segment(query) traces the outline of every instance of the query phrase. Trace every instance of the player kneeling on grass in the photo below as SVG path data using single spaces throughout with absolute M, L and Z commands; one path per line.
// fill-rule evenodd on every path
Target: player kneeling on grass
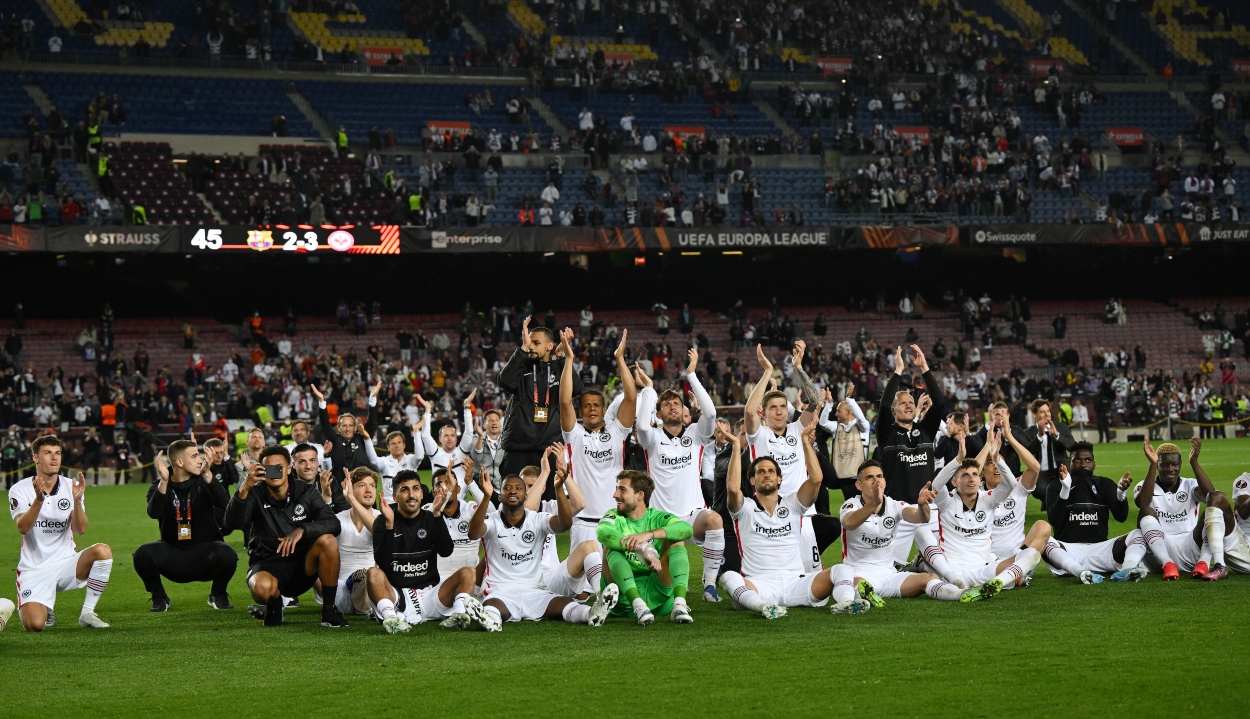
M 952 601 L 959 600 L 963 589 L 931 573 L 915 573 L 898 571 L 895 567 L 893 542 L 900 522 L 923 525 L 930 522 L 930 504 L 936 495 L 929 484 L 921 488 L 915 505 L 885 497 L 886 480 L 880 462 L 868 459 L 859 466 L 856 482 L 860 495 L 847 500 L 841 508 L 843 552 L 842 563 L 832 568 L 834 606 L 831 612 L 860 614 L 872 606 L 882 606 L 884 598 L 910 598 L 925 594 L 934 599 Z
M 1227 576 L 1224 546 L 1226 537 L 1234 528 L 1233 511 L 1227 497 L 1217 490 L 1199 463 L 1201 440 L 1192 437 L 1189 461 L 1195 477 L 1180 477 L 1181 449 L 1173 443 L 1162 443 L 1156 451 L 1147 440 L 1143 442 L 1143 450 L 1150 463 L 1145 479 L 1134 488 L 1134 499 L 1139 509 L 1138 529 L 1140 536 L 1130 540 L 1125 556 L 1126 566 L 1134 566 L 1146 559 L 1145 566 L 1152 572 L 1162 572 L 1164 580 L 1178 579 L 1180 570 L 1190 572 L 1196 578 L 1214 582 Z M 1198 521 L 1200 504 L 1207 504 L 1202 523 Z
M 614 605 L 618 587 L 632 606 L 614 608 L 614 614 L 625 615 L 632 612 L 641 627 L 655 623 L 655 613 L 669 613 L 673 623 L 686 624 L 693 623 L 686 601 L 689 572 L 689 559 L 684 541 L 693 535 L 693 527 L 676 516 L 647 506 L 655 487 L 649 475 L 635 470 L 624 470 L 619 473 L 613 497 L 617 507 L 605 514 L 597 527 L 597 538 L 605 550 L 601 596 L 604 602 L 611 598 Z
M 484 613 L 491 617 L 493 629 L 499 630 L 501 622 L 548 619 L 601 627 L 617 597 L 614 592 L 602 591 L 593 606 L 587 606 L 549 590 L 545 581 L 542 558 L 547 536 L 569 530 L 573 514 L 559 473 L 554 480 L 557 514 L 526 509 L 527 488 L 524 480 L 516 475 L 508 475 L 502 482 L 499 510 L 488 513 L 494 486 L 489 481 L 481 483 L 484 496 L 469 524 L 470 539 L 484 539 L 486 568 L 483 579 Z
M 60 475 L 62 444 L 56 436 L 46 435 L 36 439 L 31 445 L 36 474 L 18 482 L 9 491 L 10 512 L 22 537 L 17 574 L 18 610 L 24 628 L 30 632 L 38 632 L 54 623 L 53 611 L 57 593 L 87 587 L 87 593 L 79 619 L 80 626 L 92 628 L 110 627 L 94 613 L 96 605 L 109 580 L 113 561 L 111 548 L 105 544 L 96 544 L 77 552 L 72 534 L 84 535 L 88 527 L 84 498 L 86 477 L 80 472 L 75 480 Z M 0 606 L 0 625 L 6 623 L 12 606 Z
M 252 463 L 236 494 L 230 498 L 225 517 L 225 530 L 242 529 L 248 539 L 249 568 L 247 580 L 255 605 L 248 609 L 252 615 L 263 620 L 266 627 L 283 624 L 283 597 L 297 597 L 306 592 L 320 579 L 323 599 L 321 626 L 340 627 L 348 625 L 336 605 L 339 571 L 339 552 L 336 537 L 342 528 L 339 519 L 324 501 L 319 486 L 302 481 L 292 481 L 290 458 L 285 447 L 273 445 L 261 450 L 260 461 Z
M 779 497 L 783 476 L 781 468 L 771 455 L 760 456 L 751 463 L 747 477 L 756 491 L 753 499 L 743 496 L 741 479 L 741 439 L 736 435 L 728 433 L 727 438 L 733 447 L 726 476 L 726 504 L 735 525 L 734 531 L 740 547 L 742 572 L 725 571 L 720 578 L 721 585 L 736 606 L 746 608 L 768 619 L 774 619 L 785 615 L 787 606 L 824 606 L 835 588 L 828 569 L 810 573 L 807 549 L 801 530 L 804 514 L 822 490 L 823 475 L 814 448 L 815 432 L 821 409 L 818 405 L 809 425 L 803 428 L 801 434 L 807 479 L 794 493 Z
M 939 510 L 940 542 L 926 529 L 917 529 L 916 538 L 926 565 L 948 582 L 968 588 L 961 596 L 961 601 L 968 602 L 990 599 L 1000 591 L 1020 585 L 1037 564 L 1050 534 L 1050 525 L 1043 521 L 1035 523 L 1021 550 L 1013 556 L 1000 560 L 991 552 L 994 511 L 1012 495 L 1016 484 L 1015 476 L 999 455 L 1002 439 L 998 432 L 990 432 L 979 456 L 975 459 L 959 459 L 944 466 L 932 483 L 937 486 L 935 504 Z M 1003 481 L 992 493 L 982 488 L 982 466 L 994 461 Z M 953 476 L 955 487 L 954 493 L 944 488 Z
M 451 556 L 454 544 L 440 512 L 446 500 L 446 485 L 436 485 L 431 503 L 433 510 L 422 508 L 423 492 L 418 472 L 400 469 L 391 481 L 396 508 L 384 502 L 381 513 L 374 521 L 372 533 L 374 559 L 378 566 L 368 569 L 368 597 L 388 634 L 405 633 L 413 624 L 442 619 L 441 626 L 449 628 L 465 628 L 475 621 L 486 630 L 499 631 L 499 620 L 483 612 L 481 604 L 473 597 L 474 573 L 472 568 L 462 567 L 440 581 L 436 558 Z
M 369 569 L 375 567 L 372 528 L 381 513 L 373 506 L 376 498 L 379 475 L 368 467 L 357 467 L 349 472 L 344 468 L 346 478 L 342 484 L 343 495 L 350 507 L 336 515 L 340 525 L 340 531 L 337 537 L 340 564 L 338 589 L 335 594 L 335 603 L 342 614 L 368 614 L 371 608 L 367 592 L 367 577 Z

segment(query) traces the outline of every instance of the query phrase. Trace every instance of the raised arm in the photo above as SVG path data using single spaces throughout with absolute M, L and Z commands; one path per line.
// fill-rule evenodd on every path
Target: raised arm
M 1020 483 L 1027 491 L 1032 492 L 1036 485 L 1040 472 L 1040 461 L 1018 441 L 1011 430 L 1010 421 L 1004 421 L 1002 425 L 1003 431 L 1003 436 L 1025 465 L 1025 469 L 1020 478 Z
M 1191 450 L 1189 454 L 1189 462 L 1202 493 L 1198 500 L 1205 503 L 1210 495 L 1216 491 L 1216 489 L 1205 471 L 1199 463 L 1199 457 L 1201 450 L 1202 443 L 1200 438 L 1196 437 L 1191 437 Z
M 823 473 L 815 447 L 815 437 L 821 405 L 817 405 L 813 411 L 805 412 L 804 416 L 809 417 L 809 421 L 804 428 L 802 436 L 804 453 L 807 470 L 807 479 L 797 491 L 797 498 L 804 508 L 810 507 L 816 500 L 822 488 Z
M 716 425 L 716 409 L 710 397 L 697 377 L 698 352 L 691 348 L 688 352 L 689 361 L 686 372 L 686 376 L 699 407 L 700 417 L 696 424 L 696 429 L 698 436 L 696 440 L 699 444 L 706 444 L 714 437 Z
M 919 490 L 916 506 L 905 507 L 901 513 L 902 520 L 915 524 L 927 524 L 930 519 L 930 504 L 937 498 L 932 486 L 932 480 Z
M 343 493 L 349 504 L 351 509 L 352 515 L 358 519 L 363 525 L 361 526 L 372 527 L 374 522 L 374 516 L 372 512 L 372 507 L 367 507 L 356 498 L 352 489 L 350 476 L 343 482 Z
M 804 410 L 800 417 L 800 421 L 805 426 L 810 423 L 812 410 L 820 404 L 821 396 L 812 383 L 802 366 L 806 346 L 804 340 L 796 340 L 792 353 L 792 363 L 794 370 L 794 375 L 798 380 Z
M 566 474 L 562 476 L 558 470 L 554 478 L 557 514 L 551 518 L 550 527 L 553 533 L 565 532 L 572 527 L 573 513 L 571 507 L 570 500 L 563 487 Z
M 562 368 L 559 395 L 561 426 L 562 432 L 571 432 L 577 425 L 577 416 L 573 402 L 573 364 L 570 360 L 572 352 L 570 343 L 573 334 L 571 329 L 567 327 L 560 331 L 560 343 L 556 353 L 564 354 L 565 360 Z
M 731 432 L 722 432 L 723 437 L 731 444 L 732 449 L 726 476 L 726 500 L 727 508 L 732 514 L 741 511 L 744 501 L 744 496 L 742 491 L 741 442 L 739 435 Z
M 438 450 L 438 446 L 432 435 L 431 426 L 433 422 L 433 404 L 427 400 L 420 394 L 416 394 L 418 401 L 424 408 L 424 416 L 421 422 L 421 440 L 424 446 L 426 455 L 433 456 Z
M 468 531 L 468 535 L 469 539 L 476 540 L 481 538 L 487 533 L 486 517 L 491 505 L 489 500 L 493 493 L 493 483 L 487 482 L 483 488 L 483 500 L 479 502 L 478 507 L 470 519 Z
M 475 387 L 464 401 L 463 406 L 463 419 L 464 429 L 461 440 L 459 444 L 459 449 L 466 455 L 472 451 L 475 439 L 475 424 L 473 420 L 472 401 L 476 394 L 477 390 Z
M 615 415 L 622 426 L 627 429 L 633 428 L 635 422 L 638 390 L 634 378 L 625 361 L 625 353 L 627 346 L 627 329 L 622 329 L 620 342 L 614 354 L 617 367 L 621 379 L 622 399 Z
M 773 366 L 766 356 L 761 345 L 756 344 L 757 359 L 763 370 L 761 378 L 753 388 L 745 403 L 744 410 L 745 430 L 747 435 L 751 435 L 758 431 L 760 424 L 760 412 L 763 396 L 767 391 L 768 381 L 773 370 Z
M 651 381 L 639 367 L 635 374 L 635 378 L 642 387 L 639 393 L 638 405 L 636 410 L 634 427 L 638 435 L 640 443 L 644 448 L 650 446 L 655 431 L 651 424 L 651 420 L 654 415 L 658 396 L 652 385 Z

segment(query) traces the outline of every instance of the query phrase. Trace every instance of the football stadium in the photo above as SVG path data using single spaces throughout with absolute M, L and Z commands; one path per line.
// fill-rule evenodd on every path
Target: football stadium
M 1250 716 L 1239 622 L 1250 603 L 1250 296 L 1250 2 L 1200 0 L 4 0 L 0 21 L 0 477 L 13 524 L 0 532 L 0 662 L 10 680 L 0 715 L 25 716 L 51 709 L 102 716 L 338 715 L 551 716 Z

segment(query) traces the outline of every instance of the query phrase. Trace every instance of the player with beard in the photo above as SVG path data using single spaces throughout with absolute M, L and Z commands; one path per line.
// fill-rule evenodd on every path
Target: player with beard
M 405 437 L 402 432 L 392 431 L 386 436 L 387 456 L 378 457 L 371 442 L 366 443 L 366 449 L 373 467 L 378 471 L 381 477 L 382 499 L 388 503 L 393 501 L 392 481 L 395 475 L 402 470 L 417 470 L 425 456 L 424 441 L 418 432 L 429 417 L 420 419 L 413 429 L 414 453 L 407 455 Z
M 348 626 L 335 604 L 339 572 L 339 555 L 336 537 L 341 528 L 338 518 L 323 500 L 318 486 L 302 481 L 292 481 L 290 457 L 285 447 L 273 445 L 262 450 L 259 461 L 251 464 L 248 473 L 227 506 L 225 521 L 228 528 L 245 530 L 250 563 L 247 580 L 253 598 L 258 606 L 248 608 L 253 616 L 262 619 L 267 627 L 283 624 L 283 597 L 298 597 L 320 580 L 324 600 L 321 625 L 332 628 Z
M 1217 491 L 1199 462 L 1201 439 L 1192 438 L 1188 461 L 1195 477 L 1180 477 L 1181 455 L 1178 445 L 1164 442 L 1156 451 L 1146 438 L 1142 448 L 1150 464 L 1146 478 L 1134 488 L 1134 500 L 1140 510 L 1138 524 L 1142 542 L 1131 542 L 1126 551 L 1125 564 L 1131 566 L 1146 558 L 1149 571 L 1161 571 L 1165 580 L 1178 579 L 1180 570 L 1192 572 L 1195 577 L 1214 582 L 1227 576 L 1224 552 L 1225 537 L 1235 526 L 1231 504 L 1222 492 Z M 1206 504 L 1206 509 L 1199 523 L 1200 504 Z M 1145 558 L 1147 548 L 1151 555 Z
M 771 456 L 782 472 L 781 496 L 794 495 L 807 480 L 808 472 L 802 438 L 804 427 L 810 423 L 814 414 L 805 410 L 797 421 L 789 422 L 789 403 L 786 394 L 778 390 L 766 391 L 773 369 L 761 346 L 757 344 L 756 353 L 763 372 L 746 401 L 744 409 L 745 430 L 753 460 L 763 456 Z M 808 574 L 813 574 L 821 570 L 821 560 L 811 520 L 800 523 L 803 543 L 803 556 Z M 800 366 L 806 345 L 800 340 L 795 343 L 792 357 L 794 366 Z M 815 506 L 808 505 L 805 510 L 807 515 L 815 515 Z
M 714 404 L 696 376 L 698 352 L 690 348 L 685 376 L 701 410 L 697 423 L 685 424 L 686 411 L 680 391 L 667 389 L 657 397 L 652 380 L 639 370 L 634 378 L 641 386 L 635 425 L 639 443 L 646 455 L 649 476 L 654 485 L 654 495 L 647 500 L 654 510 L 671 513 L 693 528 L 691 542 L 702 547 L 704 602 L 720 602 L 715 585 L 724 556 L 725 532 L 721 515 L 704 507 L 700 474 L 702 451 L 714 439 L 716 414 Z M 658 428 L 651 426 L 653 414 L 660 424 Z
M 604 394 L 597 390 L 586 390 L 578 400 L 582 422 L 579 428 L 573 402 L 573 362 L 565 362 L 560 386 L 561 422 L 569 469 L 569 480 L 575 479 L 585 501 L 584 506 L 575 516 L 569 537 L 569 548 L 575 548 L 588 541 L 597 543 L 596 532 L 599 519 L 615 505 L 612 498 L 617 474 L 624 469 L 625 443 L 634 428 L 636 410 L 636 384 L 624 358 L 629 332 L 624 329 L 614 355 L 620 377 L 623 399 L 617 409 L 616 416 L 609 420 L 604 417 L 608 404 Z M 567 328 L 561 332 L 560 349 L 567 357 L 571 357 L 572 330 Z
M 291 447 L 292 469 L 296 479 L 315 487 L 322 496 L 324 501 L 336 514 L 349 510 L 351 506 L 344 494 L 341 482 L 335 480 L 335 474 L 329 470 L 321 470 L 317 458 L 316 445 L 304 443 Z M 338 477 L 344 477 L 347 470 L 340 470 Z
M 310 386 L 311 391 L 318 401 L 322 433 L 332 448 L 325 454 L 332 464 L 331 468 L 336 477 L 341 476 L 344 468 L 350 470 L 360 466 L 372 466 L 365 445 L 371 441 L 377 425 L 377 400 L 384 383 L 379 379 L 375 386 L 371 389 L 368 398 L 368 417 L 362 427 L 355 416 L 341 406 L 336 425 L 330 425 L 325 397 L 315 384 Z
M 906 364 L 901 346 L 895 349 L 894 372 L 881 395 L 881 404 L 876 422 L 877 447 L 876 455 L 887 481 L 886 497 L 915 505 L 921 488 L 934 480 L 933 446 L 938 426 L 942 420 L 942 412 L 928 412 L 923 420 L 918 420 L 917 402 L 910 392 L 902 387 Z M 905 564 L 908 559 L 914 534 L 920 526 L 906 522 L 899 524 L 893 539 L 894 557 L 896 564 Z M 924 393 L 930 396 L 941 386 L 931 373 L 925 356 L 917 345 L 910 345 L 913 363 L 921 370 L 924 383 Z M 938 516 L 931 508 L 929 525 L 924 525 L 932 532 L 938 531 Z M 941 489 L 941 484 L 933 482 L 934 489 Z
M 472 596 L 474 571 L 464 566 L 441 580 L 434 557 L 451 555 L 453 544 L 439 510 L 447 498 L 436 488 L 432 501 L 433 511 L 422 508 L 423 492 L 418 472 L 402 469 L 394 478 L 393 487 L 397 505 L 393 508 L 385 502 L 372 527 L 374 567 L 367 570 L 368 595 L 375 615 L 379 618 L 388 634 L 407 633 L 413 624 L 439 620 L 444 628 L 468 628 L 474 620 L 487 631 L 498 631 L 501 627 L 497 619 L 483 612 L 481 604 Z
M 1139 581 L 1148 574 L 1144 567 L 1124 563 L 1127 544 L 1133 538 L 1141 539 L 1138 531 L 1108 539 L 1110 517 L 1121 523 L 1127 519 L 1129 510 L 1126 492 L 1131 482 L 1130 474 L 1126 472 L 1118 483 L 1110 478 L 1095 475 L 1096 466 L 1093 444 L 1079 441 L 1070 449 L 1070 469 L 1061 466 L 1060 479 L 1047 487 L 1047 516 L 1054 535 L 1043 551 L 1043 557 L 1054 574 L 1078 576 L 1083 584 L 1094 584 L 1103 582 L 1103 574 L 1112 573 L 1112 579 L 1120 582 Z
M 482 539 L 485 547 L 486 570 L 483 578 L 484 612 L 498 622 L 549 619 L 601 627 L 616 599 L 615 593 L 606 590 L 600 593 L 592 607 L 579 604 L 568 596 L 561 596 L 546 588 L 542 560 L 543 548 L 548 535 L 566 531 L 572 522 L 572 512 L 561 474 L 557 472 L 554 483 L 557 514 L 532 511 L 526 507 L 527 489 L 524 479 L 511 474 L 503 480 L 499 510 L 488 513 L 493 487 L 489 482 L 483 487 L 484 497 L 470 521 L 469 538 Z

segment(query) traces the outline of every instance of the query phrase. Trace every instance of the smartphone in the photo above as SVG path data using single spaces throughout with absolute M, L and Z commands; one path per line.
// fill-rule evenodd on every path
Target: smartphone
M 280 465 L 268 464 L 263 466 L 265 470 L 264 475 L 266 479 L 278 479 L 283 477 L 284 468 Z

